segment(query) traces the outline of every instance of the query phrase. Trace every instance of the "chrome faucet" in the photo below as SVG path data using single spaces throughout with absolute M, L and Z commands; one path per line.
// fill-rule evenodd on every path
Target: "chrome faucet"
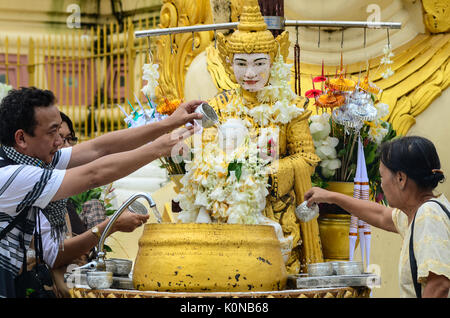
M 112 226 L 122 213 L 126 209 L 136 200 L 139 198 L 143 198 L 147 200 L 151 210 L 152 210 L 156 218 L 158 223 L 162 222 L 161 216 L 156 207 L 156 204 L 149 194 L 145 193 L 136 193 L 129 198 L 113 215 L 104 230 L 100 238 L 97 249 L 97 259 L 92 262 L 91 268 L 94 267 L 99 271 L 103 271 L 106 269 L 105 260 L 104 243 L 106 238 L 111 230 Z

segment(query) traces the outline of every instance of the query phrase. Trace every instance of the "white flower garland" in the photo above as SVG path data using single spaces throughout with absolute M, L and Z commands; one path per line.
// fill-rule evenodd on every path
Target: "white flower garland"
M 151 62 L 148 64 L 144 64 L 143 69 L 143 75 L 142 79 L 147 81 L 147 84 L 140 90 L 144 93 L 143 94 L 152 99 L 155 95 L 155 90 L 158 85 L 159 85 L 158 80 L 159 79 L 158 64 L 154 64 Z
M 256 122 L 262 126 L 268 126 L 270 123 L 275 124 L 286 124 L 303 113 L 304 109 L 297 106 L 293 101 L 298 96 L 293 92 L 289 83 L 290 79 L 290 70 L 293 65 L 284 63 L 283 57 L 279 54 L 273 63 L 270 74 L 269 85 L 265 86 L 262 90 L 257 93 L 257 99 L 261 104 L 251 109 L 243 105 L 240 100 L 235 99 L 226 106 L 224 111 L 229 114 L 234 114 L 240 117 L 244 115 L 250 115 Z
M 394 53 L 392 53 L 392 49 L 390 44 L 387 44 L 383 49 L 384 56 L 382 58 L 380 62 L 380 65 L 386 65 L 387 67 L 384 73 L 381 74 L 381 76 L 385 79 L 386 79 L 392 76 L 394 73 L 390 65 L 394 63 L 393 62 L 391 59 L 394 55 Z

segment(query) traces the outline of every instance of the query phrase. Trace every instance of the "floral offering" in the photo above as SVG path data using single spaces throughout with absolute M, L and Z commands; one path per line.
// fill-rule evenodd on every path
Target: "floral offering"
M 355 175 L 357 163 L 357 144 L 359 135 L 364 145 L 364 152 L 368 173 L 369 182 L 373 199 L 378 201 L 383 200 L 378 164 L 379 160 L 378 149 L 382 142 L 392 139 L 397 135 L 388 122 L 383 120 L 389 113 L 389 106 L 376 99 L 381 90 L 368 80 L 368 75 L 361 81 L 356 82 L 346 78 L 343 74 L 341 64 L 341 73 L 337 78 L 326 80 L 326 91 L 316 94 L 316 107 L 322 108 L 322 114 L 311 116 L 310 121 L 310 128 L 315 147 L 316 153 L 321 159 L 321 163 L 317 167 L 312 179 L 313 185 L 327 188 L 327 182 L 337 181 L 342 182 L 353 182 Z M 322 102 L 320 98 L 330 98 L 327 96 L 342 96 L 345 100 L 339 106 L 329 107 L 329 104 Z M 385 58 L 393 56 L 388 53 Z M 348 85 L 353 82 L 356 85 Z
M 193 161 L 187 164 L 187 174 L 180 180 L 184 187 L 182 191 L 174 200 L 179 201 L 183 211 L 179 213 L 178 218 L 181 222 L 198 222 L 202 215 L 208 214 L 206 221 L 220 223 L 258 224 L 258 220 L 265 206 L 268 183 L 268 165 L 270 161 L 262 156 L 257 142 L 252 141 L 247 133 L 233 150 L 229 148 L 220 135 L 212 142 L 206 143 L 202 149 L 194 152 Z M 246 130 L 243 122 L 239 131 Z M 227 126 L 226 122 L 223 126 Z

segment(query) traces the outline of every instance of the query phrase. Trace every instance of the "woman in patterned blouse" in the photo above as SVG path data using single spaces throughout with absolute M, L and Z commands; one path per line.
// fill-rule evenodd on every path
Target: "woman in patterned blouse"
M 422 137 L 409 136 L 396 139 L 382 145 L 381 150 L 380 172 L 382 179 L 381 185 L 390 206 L 384 206 L 370 201 L 360 200 L 341 194 L 324 190 L 319 188 L 313 188 L 304 195 L 309 206 L 314 203 L 335 203 L 353 215 L 376 227 L 392 232 L 399 233 L 403 239 L 399 263 L 400 297 L 449 297 L 450 281 L 450 212 L 450 204 L 444 194 L 435 195 L 433 191 L 439 183 L 444 181 L 444 174 L 441 168 L 439 157 L 432 142 Z M 410 255 L 410 241 L 412 224 L 413 226 L 413 249 L 416 262 L 416 274 L 413 279 Z

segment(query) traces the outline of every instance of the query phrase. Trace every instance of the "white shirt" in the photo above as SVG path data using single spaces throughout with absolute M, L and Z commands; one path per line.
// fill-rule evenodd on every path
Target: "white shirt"
M 51 237 L 51 227 L 49 222 L 42 212 L 40 212 L 40 222 L 41 234 L 43 250 L 43 259 L 46 264 L 52 268 L 56 259 L 59 250 L 59 246 L 58 242 Z
M 23 201 L 25 197 L 33 188 L 40 179 L 44 169 L 39 167 L 24 165 L 10 165 L 0 169 L 0 189 L 5 188 L 0 197 L 0 229 L 5 228 L 8 224 L 17 214 L 16 210 L 18 205 Z M 59 188 L 62 182 L 72 153 L 72 148 L 64 148 L 60 150 L 61 156 L 56 164 L 51 176 L 44 188 L 35 202 L 33 206 L 43 210 L 52 200 Z M 17 272 L 22 266 L 23 255 L 19 252 L 18 245 L 18 237 L 20 233 L 19 229 L 16 227 L 9 232 L 5 238 L 1 240 L 0 251 L 0 260 L 7 270 L 13 272 Z M 32 231 L 25 233 L 24 238 L 26 246 L 28 246 L 32 235 Z M 9 179 L 19 168 L 22 168 L 10 184 L 7 184 Z M 33 213 L 29 213 L 27 224 L 33 224 L 30 218 Z M 46 245 L 43 245 L 45 251 Z

